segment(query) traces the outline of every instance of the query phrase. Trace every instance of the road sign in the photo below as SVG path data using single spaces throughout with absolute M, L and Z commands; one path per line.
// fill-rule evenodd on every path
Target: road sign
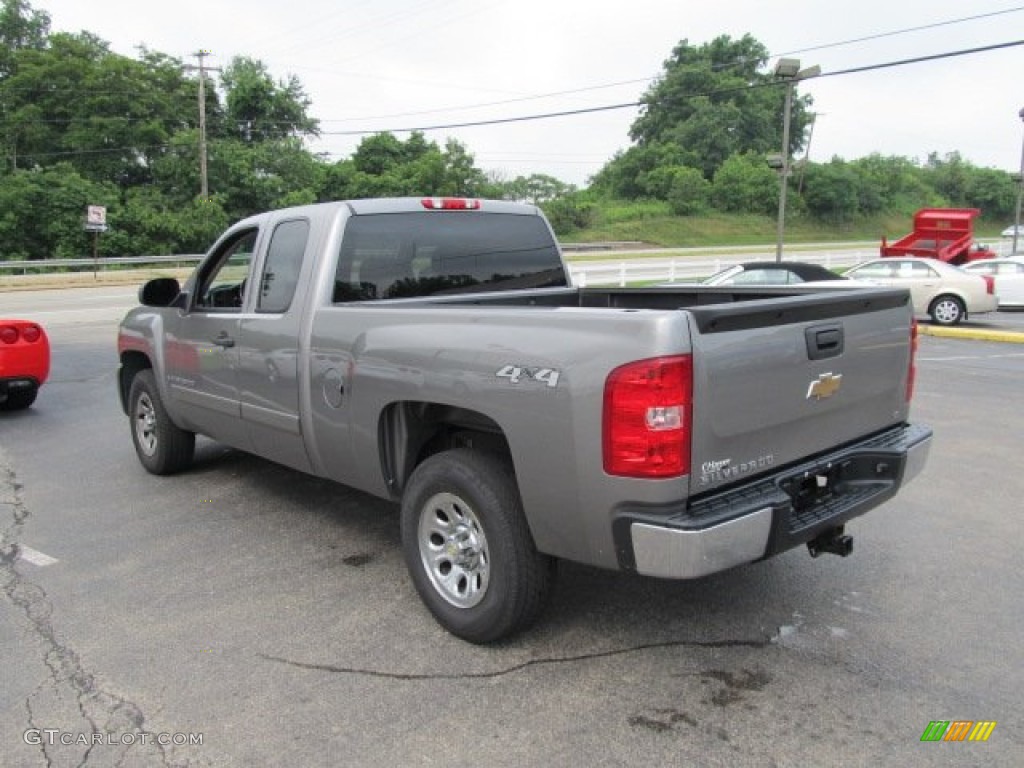
M 88 224 L 97 225 L 106 225 L 106 209 L 104 206 L 90 205 L 87 208 L 87 216 L 86 220 Z

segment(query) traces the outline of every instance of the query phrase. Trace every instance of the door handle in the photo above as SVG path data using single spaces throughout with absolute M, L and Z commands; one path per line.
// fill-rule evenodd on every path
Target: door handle
M 229 336 L 226 332 L 222 331 L 216 338 L 212 339 L 212 343 L 226 349 L 233 347 L 235 343 L 234 339 Z

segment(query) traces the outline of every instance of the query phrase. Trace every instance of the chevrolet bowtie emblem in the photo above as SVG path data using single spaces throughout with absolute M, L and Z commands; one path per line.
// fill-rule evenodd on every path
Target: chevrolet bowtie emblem
M 807 392 L 806 399 L 821 400 L 832 396 L 840 390 L 842 381 L 842 374 L 835 375 L 830 372 L 822 374 L 815 380 L 810 383 Z

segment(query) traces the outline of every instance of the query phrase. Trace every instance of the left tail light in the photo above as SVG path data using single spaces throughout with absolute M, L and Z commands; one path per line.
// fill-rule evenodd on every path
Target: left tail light
M 603 460 L 605 472 L 612 475 L 640 478 L 663 478 L 684 475 L 690 472 L 693 373 L 691 356 L 686 355 L 647 359 L 627 364 L 612 371 L 605 382 L 603 417 Z

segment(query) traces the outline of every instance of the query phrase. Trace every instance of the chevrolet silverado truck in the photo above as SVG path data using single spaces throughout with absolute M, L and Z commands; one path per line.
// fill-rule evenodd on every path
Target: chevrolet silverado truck
M 192 460 L 196 434 L 399 503 L 402 552 L 416 591 L 440 625 L 465 640 L 484 644 L 510 635 L 534 623 L 544 607 L 559 558 L 666 579 L 692 579 L 807 545 L 812 553 L 851 553 L 846 523 L 889 500 L 925 466 L 932 431 L 908 422 L 915 372 L 916 328 L 906 290 L 870 287 L 836 291 L 790 287 L 573 288 L 551 227 L 537 207 L 498 201 L 418 198 L 341 201 L 267 212 L 238 222 L 220 237 L 187 281 L 158 277 L 140 288 L 140 304 L 120 324 L 118 389 L 136 452 L 145 470 L 160 475 L 183 471 Z

